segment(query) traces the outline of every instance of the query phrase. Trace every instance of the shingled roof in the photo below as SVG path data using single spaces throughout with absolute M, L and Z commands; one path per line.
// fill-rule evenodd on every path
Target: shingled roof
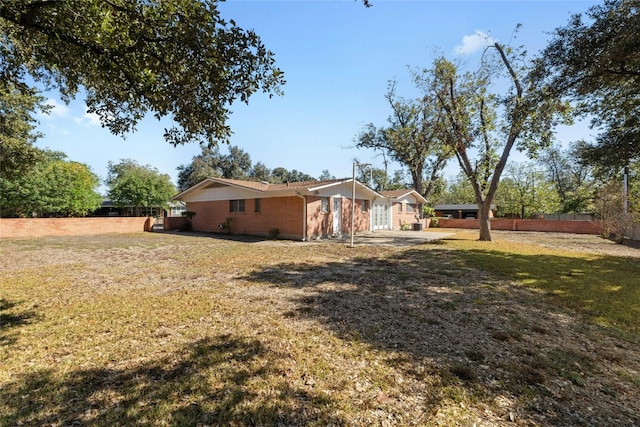
M 265 182 L 255 181 L 220 178 L 208 178 L 173 197 L 172 200 L 182 200 L 183 196 L 194 191 L 201 189 L 224 186 L 228 186 L 245 189 L 260 193 L 266 197 L 271 193 L 277 196 L 290 191 L 293 193 L 305 192 L 310 193 L 317 190 L 335 185 L 352 182 L 351 178 L 311 181 L 277 183 L 277 184 Z M 360 188 L 364 188 L 378 197 L 384 197 L 379 193 L 356 180 L 356 183 Z
M 396 198 L 394 199 L 400 198 L 409 194 L 413 194 L 421 203 L 427 203 L 426 199 L 419 193 L 413 189 L 399 189 L 397 190 L 393 190 L 379 191 L 382 195 L 388 198 Z

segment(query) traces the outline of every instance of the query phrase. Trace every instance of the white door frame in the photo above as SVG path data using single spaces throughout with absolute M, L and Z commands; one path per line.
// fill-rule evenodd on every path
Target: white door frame
M 333 216 L 333 235 L 340 235 L 342 231 L 341 229 L 342 207 L 342 197 L 334 197 L 333 200 L 333 212 L 332 210 Z
M 389 205 L 386 201 L 382 203 L 373 203 L 372 208 L 372 230 L 390 229 L 389 221 L 390 210 Z

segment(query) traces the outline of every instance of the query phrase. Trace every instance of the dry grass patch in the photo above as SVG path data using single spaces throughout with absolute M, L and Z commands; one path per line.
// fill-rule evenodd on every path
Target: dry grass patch
M 0 425 L 372 425 L 535 425 L 628 425 L 639 422 L 640 364 L 637 333 L 630 329 L 622 335 L 584 321 L 582 304 L 567 310 L 562 298 L 551 306 L 547 295 L 530 291 L 481 266 L 485 255 L 472 239 L 400 248 L 367 246 L 352 248 L 336 243 L 238 242 L 201 237 L 146 233 L 137 235 L 4 241 L 0 252 Z M 575 269 L 575 259 L 559 253 L 555 264 Z M 503 244 L 492 245 L 498 259 L 505 259 Z

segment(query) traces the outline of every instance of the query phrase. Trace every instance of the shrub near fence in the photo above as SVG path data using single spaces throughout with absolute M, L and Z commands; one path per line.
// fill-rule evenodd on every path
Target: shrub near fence
M 64 236 L 133 233 L 137 232 L 150 231 L 155 220 L 151 217 L 87 217 L 85 218 L 0 218 L 0 238 L 29 238 L 51 236 Z
M 550 232 L 560 232 L 580 234 L 591 234 L 598 235 L 602 231 L 598 221 L 570 221 L 527 219 L 518 219 L 496 218 L 491 220 L 491 229 L 496 230 L 527 231 Z M 438 227 L 445 228 L 479 229 L 479 221 L 474 219 L 440 219 Z

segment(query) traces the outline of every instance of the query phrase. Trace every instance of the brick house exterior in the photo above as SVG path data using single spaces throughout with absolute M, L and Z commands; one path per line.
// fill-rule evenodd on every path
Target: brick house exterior
M 172 200 L 185 202 L 187 211 L 195 212 L 192 222 L 193 230 L 212 232 L 229 232 L 248 235 L 269 236 L 271 231 L 277 229 L 281 238 L 300 240 L 314 239 L 351 234 L 351 224 L 353 179 L 340 179 L 321 181 L 296 182 L 280 184 L 218 178 L 208 178 L 175 196 Z M 370 213 L 373 202 L 383 196 L 356 180 L 354 227 L 354 233 L 372 230 Z M 230 223 L 230 231 L 222 227 L 226 223 Z
M 384 191 L 379 192 L 385 197 L 381 200 L 375 202 L 379 205 L 384 204 L 383 210 L 379 218 L 378 211 L 382 208 L 374 207 L 374 224 L 376 229 L 383 229 L 400 230 L 418 222 L 425 226 L 422 211 L 422 207 L 427 201 L 421 194 L 412 189 L 402 189 L 398 190 Z

